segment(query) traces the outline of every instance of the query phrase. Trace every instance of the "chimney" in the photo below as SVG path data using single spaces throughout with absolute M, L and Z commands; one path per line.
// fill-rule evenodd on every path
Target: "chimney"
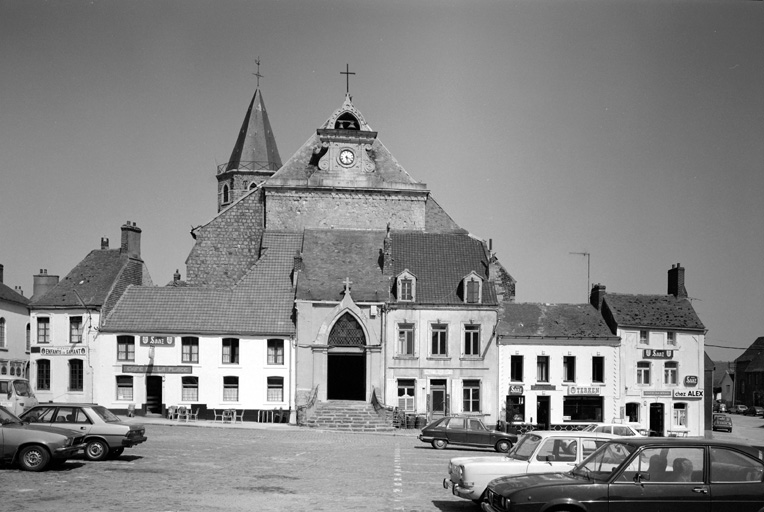
M 128 221 L 121 228 L 122 233 L 121 238 L 121 244 L 120 253 L 126 253 L 130 258 L 141 259 L 140 250 L 140 239 L 142 230 L 136 226 L 134 222 Z
M 109 239 L 105 237 L 102 237 L 101 240 L 101 250 L 105 250 L 109 249 Z
M 23 296 L 24 294 L 22 289 L 21 286 L 15 286 L 14 289 L 19 295 Z
M 0 264 L 0 283 L 3 283 L 4 275 L 4 265 Z
M 592 289 L 590 295 L 590 304 L 598 310 L 601 310 L 602 302 L 606 293 L 606 286 L 598 283 L 592 286 Z
M 175 272 L 173 275 L 173 282 L 176 286 L 178 284 L 181 278 L 181 274 L 180 274 L 178 269 L 177 268 Z
M 687 292 L 685 286 L 685 276 L 684 274 L 685 270 L 679 262 L 676 265 L 672 265 L 672 267 L 668 272 L 668 294 L 673 295 L 677 298 L 687 298 Z
M 47 269 L 40 269 L 39 275 L 33 275 L 33 299 L 41 297 L 43 295 L 58 284 L 59 280 L 59 276 L 49 275 Z

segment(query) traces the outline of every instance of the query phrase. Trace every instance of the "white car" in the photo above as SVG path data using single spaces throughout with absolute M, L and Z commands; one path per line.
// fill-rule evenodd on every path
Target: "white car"
M 624 437 L 635 436 L 644 436 L 636 429 L 640 427 L 635 427 L 629 424 L 621 423 L 598 423 L 587 426 L 583 431 L 586 432 L 590 432 L 612 434 L 616 436 Z
M 448 469 L 449 476 L 443 480 L 443 488 L 450 489 L 453 495 L 479 503 L 484 497 L 484 493 L 489 482 L 498 477 L 539 473 L 562 473 L 570 470 L 608 440 L 617 437 L 612 435 L 579 431 L 570 432 L 556 431 L 535 431 L 524 434 L 506 456 L 460 457 L 451 459 Z

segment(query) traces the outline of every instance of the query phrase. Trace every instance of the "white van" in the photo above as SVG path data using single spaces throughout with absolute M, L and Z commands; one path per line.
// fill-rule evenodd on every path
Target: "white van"
M 0 376 L 0 405 L 6 408 L 14 414 L 18 416 L 28 409 L 38 404 L 38 402 L 27 379 L 16 377 Z

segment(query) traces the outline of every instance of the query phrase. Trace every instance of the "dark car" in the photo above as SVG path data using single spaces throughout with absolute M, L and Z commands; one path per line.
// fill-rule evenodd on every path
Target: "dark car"
M 740 404 L 736 405 L 731 408 L 731 412 L 737 414 L 745 414 L 748 408 L 746 405 L 745 405 Z
M 651 510 L 728 512 L 757 512 L 761 510 L 764 493 L 764 456 L 761 449 L 739 444 L 698 438 L 681 438 L 632 437 L 615 439 L 606 443 L 568 473 L 530 475 L 495 479 L 488 486 L 486 501 L 480 504 L 485 512 L 536 512 L 544 510 L 567 511 L 638 511 Z
M 731 433 L 733 426 L 731 418 L 725 414 L 715 413 L 713 415 L 713 420 L 712 429 L 715 431 L 719 430 L 722 431 L 726 431 Z
M 443 449 L 450 444 L 477 447 L 492 448 L 499 452 L 507 453 L 517 440 L 517 436 L 499 431 L 488 429 L 479 418 L 471 417 L 450 416 L 438 419 L 423 428 L 418 438 L 423 442 L 430 443 L 435 449 Z
M 749 406 L 745 412 L 744 411 L 744 415 L 757 416 L 764 416 L 764 407 L 760 406 Z
M 76 431 L 84 435 L 86 444 L 85 455 L 86 459 L 96 461 L 120 456 L 126 448 L 132 447 L 146 441 L 144 425 L 125 423 L 105 407 L 94 404 L 62 403 L 45 403 L 32 408 L 21 415 L 21 419 L 30 423 L 46 423 L 53 427 Z
M 0 406 L 0 460 L 6 464 L 18 464 L 22 470 L 33 471 L 41 471 L 52 465 L 58 465 L 85 448 L 84 438 L 76 433 L 42 425 L 28 425 L 4 407 Z

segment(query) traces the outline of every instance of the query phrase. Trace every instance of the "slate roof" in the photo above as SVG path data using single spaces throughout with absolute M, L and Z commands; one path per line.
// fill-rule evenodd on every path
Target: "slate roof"
M 106 304 L 112 291 L 124 289 L 129 284 L 151 282 L 143 262 L 132 258 L 118 249 L 102 249 L 92 251 L 60 281 L 43 295 L 34 299 L 29 306 L 33 308 L 82 308 L 83 304 L 88 307 L 101 308 Z
M 392 231 L 393 278 L 407 269 L 417 277 L 415 303 L 420 304 L 457 304 L 467 306 L 459 292 L 462 279 L 473 271 L 484 280 L 482 290 L 482 305 L 497 305 L 497 299 L 494 284 L 488 281 L 488 270 L 489 264 L 488 255 L 483 242 L 467 234 L 453 234 Z
M 546 338 L 603 339 L 614 340 L 619 339 L 611 331 L 598 311 L 589 304 L 550 304 L 528 303 L 504 303 L 497 328 L 497 336 L 509 338 Z
M 351 296 L 355 302 L 386 302 L 389 296 L 389 276 L 383 274 L 381 254 L 386 231 L 334 230 L 304 230 L 303 259 L 303 270 L 299 273 L 296 295 L 297 300 L 332 301 L 341 301 L 344 296 L 344 282 L 347 277 L 351 280 Z
M 3 283 L 0 283 L 0 301 L 3 301 L 17 303 L 23 305 L 29 305 L 30 300 L 9 287 Z
M 660 328 L 668 328 L 694 330 L 705 330 L 704 326 L 697 315 L 689 299 L 685 298 L 678 298 L 673 295 L 648 295 L 607 293 L 604 297 L 602 308 L 610 313 L 618 326 Z
M 764 337 L 758 337 L 744 352 L 744 353 L 735 360 L 737 369 L 744 369 L 744 373 L 757 372 L 764 372 Z
M 184 334 L 237 335 L 290 335 L 295 331 L 292 319 L 294 294 L 291 282 L 291 274 L 295 255 L 302 245 L 302 235 L 298 233 L 276 232 L 264 232 L 261 257 L 235 286 L 228 288 L 205 288 L 190 286 L 144 287 L 129 287 L 114 309 L 102 323 L 101 332 L 113 332 L 180 335 Z
M 240 167 L 252 170 L 268 169 L 276 171 L 282 164 L 264 103 L 262 97 L 262 93 L 257 89 L 249 105 L 230 158 L 224 170 L 240 169 Z

